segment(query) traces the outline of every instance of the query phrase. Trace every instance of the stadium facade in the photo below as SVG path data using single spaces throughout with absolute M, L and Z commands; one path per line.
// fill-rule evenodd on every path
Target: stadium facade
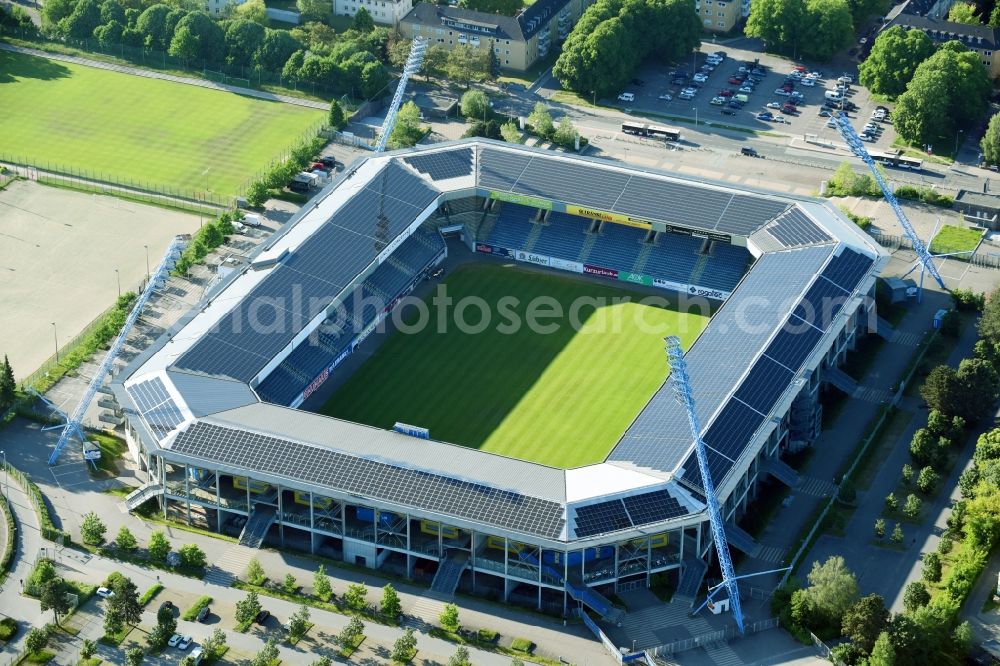
M 734 547 L 752 552 L 757 544 L 734 524 L 746 511 L 765 475 L 793 484 L 796 474 L 778 458 L 781 452 L 807 445 L 817 436 L 821 420 L 820 387 L 831 380 L 872 314 L 875 277 L 887 258 L 881 249 L 828 203 L 478 139 L 358 159 L 237 269 L 217 282 L 200 303 L 114 379 L 112 388 L 126 415 L 127 444 L 149 481 L 125 500 L 129 510 L 155 498 L 165 514 L 238 536 L 244 545 L 296 548 L 427 582 L 444 596 L 458 589 L 560 613 L 581 602 L 610 620 L 619 613 L 607 599 L 615 592 L 672 576 L 678 595 L 694 598 L 711 560 L 711 534 L 686 414 L 666 383 L 655 393 L 602 463 L 575 469 L 558 469 L 428 439 L 417 429 L 397 433 L 298 410 L 358 349 L 405 295 L 418 287 L 458 240 L 480 255 L 665 290 L 693 298 L 712 299 L 719 309 L 686 355 L 710 467 Z

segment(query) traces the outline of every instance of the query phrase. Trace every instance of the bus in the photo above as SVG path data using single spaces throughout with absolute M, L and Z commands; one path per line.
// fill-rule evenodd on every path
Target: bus
M 891 167 L 915 170 L 920 170 L 922 167 L 922 160 L 910 157 L 897 153 L 870 152 L 869 154 L 875 162 Z
M 679 141 L 681 137 L 680 129 L 668 127 L 628 121 L 622 123 L 621 130 L 623 133 L 641 136 L 646 136 L 662 138 L 668 141 Z

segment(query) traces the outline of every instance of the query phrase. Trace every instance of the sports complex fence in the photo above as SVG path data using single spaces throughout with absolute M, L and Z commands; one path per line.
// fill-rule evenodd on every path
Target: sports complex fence
M 0 25 L 0 36 L 30 42 L 35 48 L 84 57 L 90 54 L 101 55 L 145 68 L 170 72 L 181 72 L 218 83 L 259 89 L 278 88 L 291 92 L 298 92 L 327 97 L 342 97 L 342 102 L 352 109 L 357 104 L 352 95 L 342 95 L 343 90 L 321 83 L 297 81 L 283 76 L 281 72 L 274 72 L 260 68 L 212 62 L 198 58 L 186 61 L 170 55 L 165 51 L 139 46 L 131 46 L 124 43 L 103 43 L 95 38 L 79 39 L 50 37 L 36 30 Z M 87 52 L 83 54 L 72 53 L 73 49 Z

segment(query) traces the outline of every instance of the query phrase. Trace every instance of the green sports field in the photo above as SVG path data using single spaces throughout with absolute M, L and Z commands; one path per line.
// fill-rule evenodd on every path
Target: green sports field
M 298 142 L 305 131 L 323 120 L 321 111 L 196 87 L 2 51 L 0 55 L 0 152 L 44 169 L 47 164 L 91 173 L 105 179 L 139 182 L 189 193 L 207 191 L 222 196 L 233 195 L 241 185 L 289 147 Z
M 398 421 L 429 428 L 432 438 L 557 467 L 570 468 L 600 462 L 667 376 L 663 336 L 676 333 L 689 345 L 707 324 L 709 317 L 636 303 L 645 296 L 604 284 L 492 264 L 471 264 L 456 271 L 445 279 L 447 294 L 456 304 L 466 297 L 482 297 L 490 307 L 491 325 L 479 334 L 459 331 L 449 310 L 447 331 L 439 334 L 437 323 L 414 333 L 394 332 L 373 357 L 332 396 L 321 413 L 387 429 Z M 607 305 L 581 307 L 579 316 L 537 320 L 557 324 L 555 332 L 535 333 L 526 324 L 514 329 L 499 326 L 513 320 L 509 312 L 525 323 L 530 301 L 549 296 L 566 314 L 577 299 L 604 299 Z M 468 307 L 464 320 L 473 325 L 480 320 L 479 309 Z M 519 302 L 508 309 L 500 299 L 513 296 Z M 430 321 L 437 322 L 439 311 L 431 309 Z M 582 323 L 578 331 L 569 323 L 574 319 Z M 615 299 L 630 298 L 631 302 L 611 303 Z

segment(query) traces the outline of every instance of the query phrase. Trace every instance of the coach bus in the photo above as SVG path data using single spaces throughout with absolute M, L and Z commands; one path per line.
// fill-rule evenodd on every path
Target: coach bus
M 621 130 L 623 133 L 636 135 L 663 138 L 668 141 L 679 141 L 681 137 L 680 129 L 668 127 L 627 121 L 622 123 Z
M 874 161 L 887 166 L 892 167 L 916 170 L 922 169 L 922 160 L 910 157 L 897 153 L 870 152 L 869 154 Z

